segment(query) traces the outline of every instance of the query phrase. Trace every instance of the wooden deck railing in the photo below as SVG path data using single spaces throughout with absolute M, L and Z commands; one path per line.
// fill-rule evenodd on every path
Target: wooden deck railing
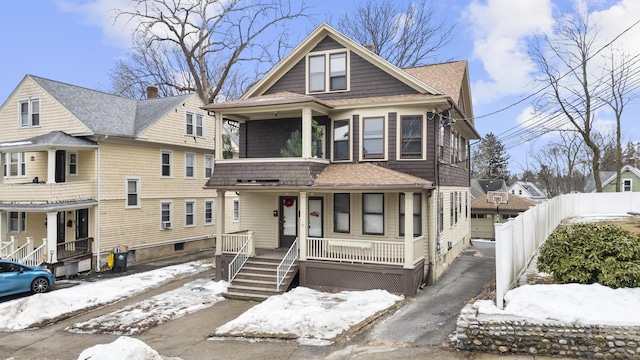
M 93 238 L 90 237 L 68 242 L 61 243 L 57 245 L 57 257 L 58 261 L 82 255 L 89 254 L 92 252 L 92 248 Z

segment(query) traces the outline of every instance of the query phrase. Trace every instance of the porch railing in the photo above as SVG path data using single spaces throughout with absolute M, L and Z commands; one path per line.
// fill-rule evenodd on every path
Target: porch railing
M 286 254 L 283 259 L 278 266 L 277 271 L 277 290 L 280 291 L 280 287 L 284 279 L 291 268 L 295 263 L 298 259 L 299 255 L 299 241 L 297 237 Z
M 13 237 L 11 237 L 11 241 L 3 242 L 0 245 L 0 258 L 7 258 L 9 254 L 14 252 L 17 242 L 17 240 Z
M 65 201 L 72 201 L 94 199 L 96 198 L 96 187 L 94 181 L 79 181 L 77 182 L 70 182 L 51 184 L 32 183 L 0 184 L 0 198 L 3 202 L 10 203 L 53 203 Z
M 68 242 L 57 244 L 57 257 L 58 261 L 82 255 L 89 254 L 92 252 L 92 246 L 93 238 L 89 237 Z
M 46 248 L 46 243 L 44 243 L 29 253 L 23 258 L 18 261 L 19 262 L 27 265 L 34 266 L 39 266 L 43 264 L 45 260 Z
M 307 259 L 335 261 L 354 263 L 364 263 L 398 265 L 404 265 L 405 261 L 404 248 L 404 242 L 359 240 L 351 239 L 315 238 L 307 238 Z M 414 250 L 416 247 L 416 243 L 420 243 L 420 238 L 414 241 Z M 414 258 L 423 254 L 414 252 Z
M 222 253 L 237 253 L 247 242 L 247 241 L 251 240 L 251 244 L 248 245 L 251 247 L 253 243 L 253 239 L 252 232 L 248 231 L 244 231 L 240 232 L 234 233 L 229 233 L 223 234 L 220 244 L 222 248 Z M 253 252 L 253 249 L 249 248 L 249 251 Z
M 253 241 L 252 236 L 248 235 L 243 245 L 241 246 L 236 255 L 233 259 L 228 265 L 228 281 L 231 282 L 233 280 L 249 258 L 251 254 L 250 249 L 250 245 Z
M 7 254 L 5 258 L 9 260 L 18 262 L 27 257 L 28 254 L 34 250 L 34 239 L 31 237 L 27 237 L 27 242 L 13 251 L 12 253 Z M 16 239 L 13 236 L 12 239 Z
M 425 255 L 425 236 L 423 235 L 424 236 L 417 237 L 413 239 L 413 261 L 412 265 L 414 265 L 425 258 L 424 253 Z

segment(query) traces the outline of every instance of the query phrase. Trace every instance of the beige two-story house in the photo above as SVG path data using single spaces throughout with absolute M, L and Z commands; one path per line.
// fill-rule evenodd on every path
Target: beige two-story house
M 195 94 L 159 98 L 155 87 L 149 87 L 148 100 L 134 100 L 34 76 L 27 75 L 0 107 L 0 168 L 4 169 L 0 182 L 0 237 L 3 255 L 22 262 L 60 264 L 71 258 L 82 260 L 80 271 L 89 269 L 104 270 L 107 254 L 117 248 L 128 252 L 130 262 L 174 254 L 193 249 L 214 246 L 216 193 L 202 189 L 214 171 L 214 127 L 212 117 L 200 108 L 203 104 Z M 234 218 L 229 215 L 227 227 L 234 228 Z
M 240 228 L 245 234 L 229 233 L 222 227 L 217 228 L 217 276 L 233 280 L 227 296 L 259 299 L 287 287 L 287 277 L 297 278 L 301 285 L 323 289 L 383 289 L 412 296 L 422 284 L 435 282 L 470 241 L 469 140 L 480 138 L 474 127 L 467 62 L 463 61 L 400 69 L 324 23 L 314 31 L 239 100 L 209 104 L 202 107 L 214 115 L 217 130 L 231 123 L 239 129 L 239 159 L 223 159 L 217 138 L 216 170 L 206 186 L 220 196 L 227 190 L 239 195 Z M 273 275 L 267 272 L 269 260 L 274 258 Z M 224 212 L 219 207 L 220 223 L 224 223 Z

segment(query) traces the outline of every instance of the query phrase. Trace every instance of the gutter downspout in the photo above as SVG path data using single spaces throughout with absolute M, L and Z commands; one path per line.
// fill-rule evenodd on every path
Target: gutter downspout
M 101 144 L 98 139 L 97 164 L 96 169 L 97 173 L 96 178 L 97 176 L 97 193 L 96 197 L 98 202 L 96 210 L 96 271 L 99 272 L 101 271 L 100 262 L 100 233 L 101 229 L 100 224 L 101 203 L 100 199 L 101 181 Z M 110 136 L 106 135 L 102 140 L 103 141 L 105 140 Z

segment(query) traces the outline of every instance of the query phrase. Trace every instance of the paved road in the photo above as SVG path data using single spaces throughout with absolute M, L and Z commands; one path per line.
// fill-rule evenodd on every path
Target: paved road
M 184 360 L 223 359 L 326 359 L 330 360 L 353 359 L 382 360 L 397 359 L 535 359 L 529 356 L 504 356 L 448 350 L 440 346 L 454 330 L 457 314 L 467 300 L 479 294 L 484 284 L 493 277 L 493 243 L 478 243 L 464 252 L 439 281 L 436 285 L 426 287 L 413 301 L 396 313 L 367 331 L 339 344 L 325 347 L 303 346 L 294 341 L 282 342 L 269 341 L 257 342 L 234 340 L 209 340 L 217 327 L 235 318 L 256 303 L 234 300 L 222 301 L 209 308 L 157 326 L 135 337 L 143 341 L 166 358 L 178 357 Z M 118 338 L 114 335 L 76 334 L 63 330 L 75 322 L 84 321 L 163 292 L 168 291 L 201 277 L 210 277 L 212 274 L 199 274 L 186 277 L 121 302 L 85 313 L 38 330 L 0 333 L 0 360 L 76 360 L 82 350 L 95 345 L 109 343 Z M 163 262 L 157 266 L 169 265 Z

